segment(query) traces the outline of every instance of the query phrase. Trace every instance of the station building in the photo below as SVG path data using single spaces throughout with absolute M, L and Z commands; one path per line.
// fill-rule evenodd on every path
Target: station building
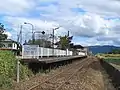
M 11 39 L 7 39 L 3 41 L 2 42 L 3 45 L 0 49 L 1 50 L 6 50 L 11 51 L 15 54 L 18 54 L 20 49 L 20 46 L 22 46 L 15 41 Z

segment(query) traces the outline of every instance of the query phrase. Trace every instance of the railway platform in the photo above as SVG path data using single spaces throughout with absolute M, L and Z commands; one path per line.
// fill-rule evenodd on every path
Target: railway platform
M 64 57 L 45 57 L 37 59 L 38 58 L 33 58 L 21 59 L 22 62 L 29 63 L 35 63 L 33 62 L 39 63 L 43 63 L 47 64 L 52 63 L 64 61 L 72 60 L 80 58 L 84 58 L 88 56 L 66 56 Z

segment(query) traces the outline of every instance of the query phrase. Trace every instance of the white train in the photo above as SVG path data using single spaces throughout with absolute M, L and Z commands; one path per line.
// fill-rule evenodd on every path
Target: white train
M 63 56 L 72 56 L 73 54 L 73 52 L 68 50 L 69 49 L 65 50 L 55 49 L 47 48 L 39 47 L 39 45 L 23 45 L 22 52 L 22 58 L 25 59 L 29 58 L 27 59 L 32 58 L 37 58 L 38 59 L 44 57 L 49 57 L 54 56 L 58 57 Z

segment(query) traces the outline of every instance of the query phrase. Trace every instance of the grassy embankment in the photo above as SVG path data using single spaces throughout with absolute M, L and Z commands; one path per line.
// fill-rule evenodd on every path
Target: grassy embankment
M 120 65 L 120 54 L 100 54 L 96 55 L 96 56 L 103 59 L 109 63 L 111 63 L 115 64 Z
M 10 90 L 14 82 L 15 84 L 16 80 L 16 64 L 17 66 L 16 62 L 17 64 L 17 59 L 15 57 L 11 52 L 7 51 L 0 51 L 0 90 Z M 29 78 L 29 77 L 33 75 L 33 73 L 25 66 L 20 64 L 20 80 L 24 80 Z

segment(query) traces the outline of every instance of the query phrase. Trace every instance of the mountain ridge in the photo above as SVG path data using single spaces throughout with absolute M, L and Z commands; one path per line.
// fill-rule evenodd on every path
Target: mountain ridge
M 109 45 L 97 45 L 95 46 L 88 46 L 89 50 L 90 51 L 94 54 L 101 53 L 106 53 L 110 52 L 114 49 L 120 49 L 120 47 L 119 46 Z

